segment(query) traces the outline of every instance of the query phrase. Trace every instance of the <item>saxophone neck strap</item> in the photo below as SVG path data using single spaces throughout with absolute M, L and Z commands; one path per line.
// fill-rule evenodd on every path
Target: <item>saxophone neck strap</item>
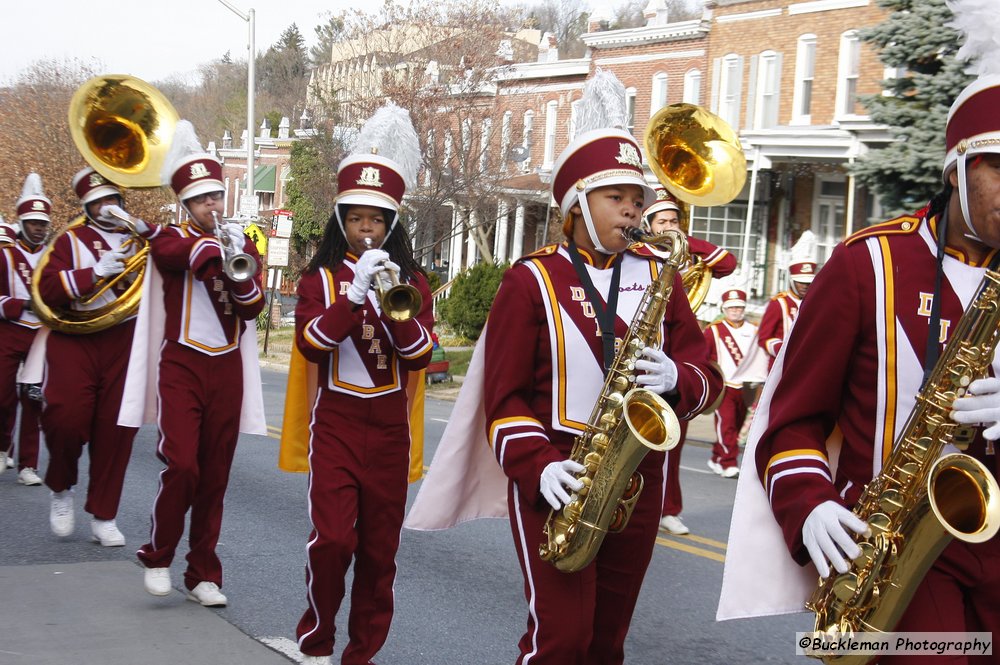
M 568 242 L 568 247 L 571 260 L 576 273 L 593 308 L 601 332 L 604 362 L 603 367 L 605 374 L 611 368 L 615 355 L 615 322 L 617 315 L 617 310 L 622 262 L 621 256 L 617 257 L 614 263 L 606 308 L 602 304 L 602 300 L 588 272 L 575 242 L 571 237 Z
M 923 378 L 921 384 L 921 391 L 927 382 L 934 369 L 941 350 L 940 331 L 941 288 L 943 277 L 943 261 L 945 253 L 945 243 L 948 227 L 948 210 L 946 206 L 941 215 L 940 221 L 937 227 L 938 235 L 937 240 L 936 269 L 934 289 L 926 348 Z

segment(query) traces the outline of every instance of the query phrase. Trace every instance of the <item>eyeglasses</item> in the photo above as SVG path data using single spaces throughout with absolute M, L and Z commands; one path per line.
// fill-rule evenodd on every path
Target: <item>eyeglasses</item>
M 217 201 L 221 200 L 224 196 L 224 191 L 214 191 L 212 192 L 200 194 L 189 198 L 188 201 L 198 204 L 205 204 L 208 200 Z

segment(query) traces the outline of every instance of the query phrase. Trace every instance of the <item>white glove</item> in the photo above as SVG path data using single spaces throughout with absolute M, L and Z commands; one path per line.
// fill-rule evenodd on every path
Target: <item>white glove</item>
M 586 467 L 576 462 L 568 459 L 563 461 L 553 462 L 547 465 L 543 470 L 540 477 L 540 491 L 553 510 L 558 510 L 570 501 L 570 495 L 565 491 L 564 486 L 578 492 L 583 487 L 583 483 L 571 474 L 583 471 Z
M 137 232 L 141 234 L 146 234 L 150 228 L 148 224 L 142 220 L 128 213 L 116 204 L 101 206 L 98 217 L 100 221 L 114 224 L 119 227 L 127 228 L 125 224 L 121 218 L 130 220 L 135 226 Z
M 348 300 L 357 305 L 363 305 L 367 297 L 367 293 L 371 285 L 372 279 L 385 268 L 384 264 L 389 258 L 388 253 L 382 250 L 372 249 L 364 252 L 360 257 L 355 265 L 354 272 L 354 279 L 347 292 Z
M 853 513 L 834 501 L 829 500 L 815 507 L 805 521 L 802 528 L 803 542 L 821 577 L 826 578 L 830 573 L 829 561 L 840 574 L 849 571 L 849 566 L 843 555 L 853 559 L 861 555 L 861 549 L 844 527 L 860 534 L 866 534 L 869 530 L 868 525 Z
M 969 386 L 967 396 L 955 400 L 952 406 L 951 418 L 956 422 L 964 424 L 981 424 L 989 427 L 982 432 L 985 439 L 993 441 L 1000 439 L 1000 378 L 991 377 L 973 381 Z
M 231 248 L 241 252 L 244 246 L 244 241 L 246 237 L 240 224 L 233 222 L 222 224 L 222 229 L 229 237 Z
M 636 360 L 635 369 L 646 372 L 636 377 L 636 384 L 646 387 L 653 392 L 659 394 L 668 393 L 676 387 L 678 376 L 676 364 L 661 350 L 653 347 L 645 347 L 641 354 L 650 360 Z
M 125 252 L 121 250 L 112 250 L 104 253 L 100 258 L 98 262 L 93 269 L 96 276 L 101 277 L 105 277 L 122 273 L 125 267 L 123 262 L 126 256 Z
M 377 283 L 384 289 L 388 289 L 392 287 L 392 281 L 388 271 L 395 271 L 396 275 L 400 275 L 400 267 L 395 263 L 387 259 L 382 264 L 385 269 L 378 273 L 375 278 Z

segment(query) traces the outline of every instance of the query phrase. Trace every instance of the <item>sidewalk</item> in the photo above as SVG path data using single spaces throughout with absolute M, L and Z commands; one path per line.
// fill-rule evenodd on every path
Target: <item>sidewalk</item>
M 0 663 L 7 665 L 136 665 L 177 665 L 181 663 L 224 665 L 277 665 L 292 661 L 245 634 L 213 611 L 186 600 L 183 594 L 175 589 L 170 596 L 153 604 L 147 595 L 135 591 L 142 574 L 138 564 L 124 561 L 98 562 L 0 567 L 0 585 L 3 589 L 3 600 L 0 604 Z

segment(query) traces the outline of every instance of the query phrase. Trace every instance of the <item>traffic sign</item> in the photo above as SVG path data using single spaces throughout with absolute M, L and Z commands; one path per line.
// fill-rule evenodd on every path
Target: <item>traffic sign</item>
M 254 243 L 258 253 L 262 256 L 267 253 L 268 241 L 266 236 L 262 230 L 256 224 L 250 223 L 244 230 L 244 234 L 250 238 Z
M 289 239 L 285 238 L 272 238 L 269 243 L 269 248 L 267 256 L 267 262 L 270 267 L 287 266 L 289 258 Z
M 257 216 L 259 211 L 258 202 L 255 197 L 242 196 L 240 199 L 239 212 L 241 216 L 249 217 L 252 218 Z

